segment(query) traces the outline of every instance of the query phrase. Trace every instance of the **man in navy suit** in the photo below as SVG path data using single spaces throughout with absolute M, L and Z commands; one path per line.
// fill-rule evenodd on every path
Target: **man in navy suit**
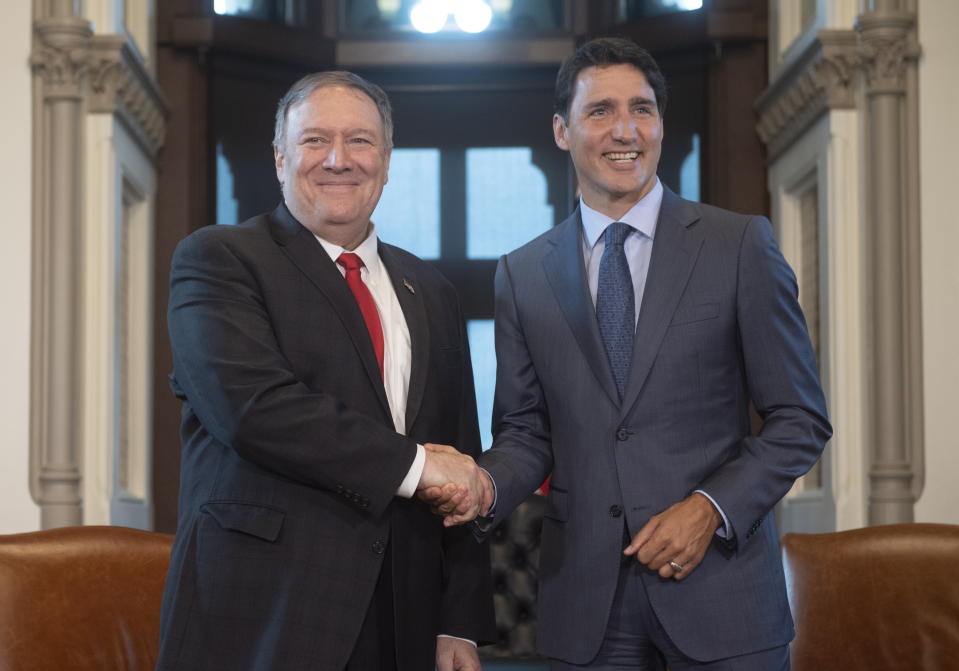
M 473 383 L 464 322 L 453 287 L 426 262 L 379 240 L 370 218 L 387 179 L 392 139 L 391 106 L 382 90 L 350 72 L 325 72 L 305 77 L 294 85 L 278 105 L 274 143 L 275 165 L 284 200 L 275 210 L 234 226 L 206 226 L 178 246 L 171 271 L 169 326 L 174 359 L 173 390 L 183 400 L 182 435 L 183 449 L 178 526 L 163 604 L 158 670 L 293 671 L 480 671 L 475 643 L 495 639 L 489 559 L 466 528 L 447 528 L 412 496 L 418 488 L 443 485 L 465 513 L 485 477 L 470 457 L 480 453 Z
M 566 222 L 500 259 L 496 277 L 496 327 L 497 371 L 493 448 L 479 460 L 496 485 L 494 519 L 501 519 L 552 473 L 540 555 L 538 645 L 556 669 L 691 669 L 769 671 L 789 668 L 788 644 L 793 634 L 772 508 L 817 459 L 832 433 L 793 274 L 778 249 L 768 220 L 682 200 L 657 178 L 667 86 L 657 64 L 647 52 L 625 39 L 598 39 L 581 46 L 562 66 L 557 79 L 553 126 L 556 144 L 571 155 L 581 193 L 579 205 Z M 750 435 L 750 402 L 764 421 L 758 435 Z M 461 522 L 469 516 L 453 514 L 446 523 Z

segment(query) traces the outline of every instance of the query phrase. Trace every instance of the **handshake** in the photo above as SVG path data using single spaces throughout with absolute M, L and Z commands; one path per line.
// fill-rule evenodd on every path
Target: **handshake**
M 435 513 L 444 517 L 444 525 L 448 527 L 471 521 L 479 515 L 486 515 L 493 503 L 494 492 L 492 482 L 488 474 L 476 465 L 473 459 L 450 446 L 429 443 L 424 445 L 426 452 L 426 460 L 417 489 L 417 497 L 427 503 Z

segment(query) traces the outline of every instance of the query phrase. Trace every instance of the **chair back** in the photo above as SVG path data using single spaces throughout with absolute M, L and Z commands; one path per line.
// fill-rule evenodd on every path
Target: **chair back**
M 793 671 L 901 671 L 905 669 L 931 671 L 956 671 L 959 667 L 959 526 L 920 523 L 880 526 L 825 534 L 786 534 L 782 543 L 789 599 L 797 630 L 791 649 Z
M 153 671 L 157 657 L 161 600 L 173 536 L 121 527 L 87 527 L 64 528 L 28 533 L 0 536 L 0 671 Z

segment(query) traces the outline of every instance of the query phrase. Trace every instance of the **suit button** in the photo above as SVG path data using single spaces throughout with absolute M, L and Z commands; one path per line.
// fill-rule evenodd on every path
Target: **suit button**
M 620 441 L 626 441 L 631 433 L 624 428 L 619 428 L 616 433 L 616 438 Z
M 371 548 L 374 553 L 379 554 L 383 554 L 385 550 L 385 544 L 381 541 L 378 540 L 373 542 Z
M 612 505 L 609 509 L 609 515 L 612 517 L 617 518 L 621 516 L 623 511 L 622 507 L 618 505 Z

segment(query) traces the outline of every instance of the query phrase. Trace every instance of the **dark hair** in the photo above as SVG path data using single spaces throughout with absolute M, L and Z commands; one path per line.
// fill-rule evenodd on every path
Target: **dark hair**
M 590 67 L 600 67 L 619 64 L 633 65 L 644 74 L 655 95 L 657 106 L 660 116 L 664 116 L 667 100 L 666 82 L 656 62 L 649 52 L 627 39 L 611 37 L 595 39 L 585 43 L 563 61 L 557 76 L 554 97 L 554 112 L 568 122 L 568 113 L 575 83 L 579 73 Z
M 306 99 L 315 91 L 323 87 L 338 86 L 355 89 L 367 95 L 377 107 L 383 126 L 387 147 L 392 147 L 393 124 L 390 102 L 384 91 L 378 86 L 351 72 L 345 71 L 325 71 L 307 75 L 295 82 L 278 103 L 276 114 L 273 146 L 281 149 L 285 139 L 287 117 L 290 108 Z

